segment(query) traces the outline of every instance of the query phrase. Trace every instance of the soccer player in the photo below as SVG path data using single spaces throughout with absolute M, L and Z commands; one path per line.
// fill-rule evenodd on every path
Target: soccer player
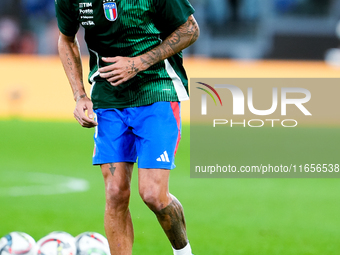
M 96 127 L 94 136 L 95 144 L 93 159 L 93 165 L 100 165 L 105 182 L 106 204 L 104 224 L 112 255 L 131 254 L 134 236 L 130 213 L 128 208 L 130 195 L 130 184 L 133 165 L 138 157 L 138 178 L 139 192 L 144 202 L 155 214 L 173 248 L 174 254 L 181 255 L 192 255 L 191 249 L 187 236 L 183 209 L 179 201 L 169 193 L 168 185 L 170 170 L 174 168 L 174 159 L 180 136 L 181 125 L 180 118 L 180 101 L 188 99 L 187 86 L 188 82 L 182 63 L 182 50 L 195 42 L 199 34 L 199 28 L 193 16 L 194 10 L 187 0 L 55 0 L 58 25 L 60 32 L 58 47 L 61 60 L 72 89 L 76 105 L 73 115 L 81 125 L 87 128 Z M 89 81 L 92 85 L 91 101 L 85 92 L 82 77 L 82 66 L 76 34 L 80 25 L 85 28 L 85 38 L 90 56 L 90 68 Z

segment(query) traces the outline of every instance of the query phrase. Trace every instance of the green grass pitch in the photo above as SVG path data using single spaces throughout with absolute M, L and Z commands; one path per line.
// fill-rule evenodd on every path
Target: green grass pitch
M 189 166 L 189 125 L 183 125 L 182 138 L 176 160 L 177 168 L 172 172 L 170 182 L 171 192 L 179 198 L 185 209 L 189 239 L 195 254 L 231 255 L 276 255 L 339 254 L 340 248 L 339 238 L 340 234 L 340 187 L 338 179 L 190 179 Z M 85 231 L 93 231 L 104 234 L 103 220 L 104 206 L 104 187 L 99 167 L 92 167 L 91 160 L 93 143 L 92 138 L 93 130 L 83 129 L 75 122 L 34 122 L 18 120 L 2 120 L 0 124 L 1 137 L 0 144 L 0 237 L 12 231 L 22 231 L 31 235 L 37 240 L 52 231 L 59 230 L 68 232 L 74 236 Z M 172 254 L 171 248 L 154 215 L 139 198 L 137 184 L 137 171 L 134 171 L 132 183 L 131 211 L 135 230 L 135 243 L 133 253 L 141 255 L 148 254 Z M 89 189 L 85 192 L 45 195 L 10 196 L 5 192 L 16 187 L 30 186 L 34 187 L 42 185 L 27 177 L 29 173 L 45 173 L 85 179 L 89 182 Z

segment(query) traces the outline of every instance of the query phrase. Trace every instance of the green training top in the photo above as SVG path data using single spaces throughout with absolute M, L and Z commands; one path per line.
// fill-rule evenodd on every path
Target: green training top
M 90 68 L 89 81 L 92 85 L 91 96 L 95 109 L 100 108 L 120 108 L 133 107 L 151 104 L 160 101 L 180 101 L 188 99 L 188 80 L 183 65 L 182 52 L 152 66 L 148 69 L 139 73 L 132 79 L 116 87 L 112 86 L 108 81 L 99 76 L 98 68 L 109 64 L 102 61 L 102 57 L 126 56 L 131 57 L 137 56 L 149 51 L 158 45 L 172 32 L 181 25 L 185 23 L 194 10 L 188 0 L 55 0 L 56 14 L 60 31 L 67 36 L 75 36 L 81 24 L 85 29 L 85 40 L 87 44 L 90 56 Z

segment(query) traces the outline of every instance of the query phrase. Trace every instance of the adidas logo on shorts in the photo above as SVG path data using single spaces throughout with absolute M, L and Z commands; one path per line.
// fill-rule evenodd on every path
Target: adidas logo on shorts
M 163 162 L 170 162 L 167 152 L 168 151 L 164 151 L 163 154 L 161 154 L 159 158 L 155 159 L 158 161 Z

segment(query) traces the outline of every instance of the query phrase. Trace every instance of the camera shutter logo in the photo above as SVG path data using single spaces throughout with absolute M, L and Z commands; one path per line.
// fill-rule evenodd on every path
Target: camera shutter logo
M 207 115 L 207 96 L 206 94 L 202 94 L 201 114 L 203 115 Z M 216 90 L 211 86 L 205 83 L 200 82 L 196 82 L 210 89 L 217 97 L 218 98 L 221 105 L 223 107 L 222 102 L 220 97 Z M 217 103 L 214 97 L 210 91 L 206 89 L 199 87 L 195 87 L 198 89 L 205 91 L 213 100 L 215 104 L 216 106 L 217 104 Z

